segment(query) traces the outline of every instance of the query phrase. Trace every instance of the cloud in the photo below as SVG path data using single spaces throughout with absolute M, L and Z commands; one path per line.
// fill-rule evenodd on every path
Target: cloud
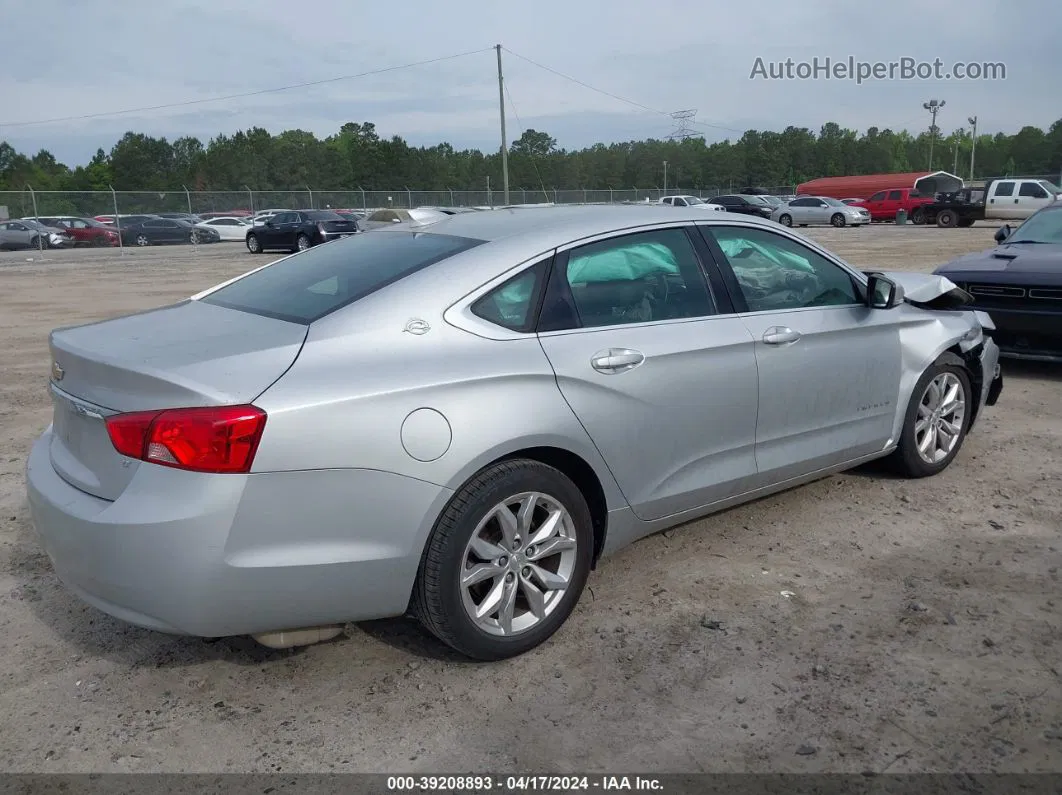
M 48 147 L 61 161 L 84 163 L 99 146 L 108 149 L 127 129 L 168 137 L 194 135 L 204 139 L 257 125 L 274 132 L 296 127 L 328 136 L 346 121 L 373 121 L 383 135 L 399 135 L 416 144 L 448 140 L 457 148 L 498 146 L 495 43 L 605 93 L 591 89 L 507 53 L 504 57 L 509 127 L 545 129 L 567 148 L 634 137 L 665 136 L 672 127 L 671 110 L 697 108 L 696 128 L 710 140 L 737 137 L 745 128 L 780 129 L 790 124 L 818 129 L 826 120 L 862 130 L 869 126 L 922 129 L 930 122 L 920 104 L 933 96 L 948 100 L 937 122 L 947 132 L 978 114 L 981 130 L 1013 132 L 1025 124 L 1048 126 L 1057 114 L 1056 91 L 1045 75 L 1056 54 L 1055 33 L 1062 28 L 1062 6 L 967 0 L 960 14 L 916 0 L 899 0 L 886 6 L 825 0 L 811 4 L 769 4 L 760 9 L 732 4 L 621 0 L 538 0 L 534 5 L 466 0 L 425 7 L 323 0 L 295 6 L 285 0 L 175 0 L 154 4 L 133 0 L 38 0 L 34 7 L 35 33 L 5 39 L 5 71 L 0 80 L 0 136 L 26 152 Z M 1007 81 L 766 81 L 749 79 L 754 60 L 846 59 L 862 60 L 1001 61 L 1007 65 Z M 356 74 L 470 50 L 482 51 L 452 60 L 294 90 L 93 119 L 20 126 L 14 123 L 186 102 Z

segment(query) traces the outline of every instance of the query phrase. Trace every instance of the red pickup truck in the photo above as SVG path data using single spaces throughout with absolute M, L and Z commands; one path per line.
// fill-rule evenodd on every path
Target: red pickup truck
M 921 194 L 915 188 L 895 188 L 887 190 L 879 191 L 863 201 L 854 204 L 868 210 L 872 221 L 888 221 L 895 220 L 898 210 L 903 209 L 912 223 L 919 224 L 924 223 L 924 213 L 919 209 L 923 206 L 934 202 L 934 196 Z

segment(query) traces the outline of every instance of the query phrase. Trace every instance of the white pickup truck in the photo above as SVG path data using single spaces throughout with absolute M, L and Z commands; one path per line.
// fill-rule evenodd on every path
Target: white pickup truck
M 1047 180 L 1035 178 L 995 178 L 987 181 L 984 188 L 959 187 L 945 188 L 943 192 L 938 193 L 935 201 L 919 208 L 923 213 L 925 222 L 942 227 L 969 227 L 979 220 L 1023 221 L 1041 208 L 1056 201 L 1062 200 L 1062 189 Z
M 706 202 L 699 198 L 691 195 L 673 195 L 662 197 L 658 203 L 665 205 L 679 207 L 695 207 L 699 209 L 710 210 L 725 211 L 725 207 L 719 205 Z

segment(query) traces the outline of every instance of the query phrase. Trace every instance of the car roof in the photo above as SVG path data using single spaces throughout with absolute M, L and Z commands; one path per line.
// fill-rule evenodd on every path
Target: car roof
M 736 222 L 735 217 L 719 218 L 698 210 L 664 206 L 663 205 L 620 205 L 501 209 L 485 212 L 456 214 L 422 227 L 414 227 L 419 231 L 473 238 L 486 241 L 497 241 L 508 238 L 526 237 L 531 248 L 539 237 L 543 248 L 560 245 L 585 237 L 617 231 L 627 228 L 659 223 L 691 221 L 719 223 L 725 221 Z M 755 220 L 770 226 L 774 222 Z M 742 217 L 740 221 L 745 222 L 750 218 Z

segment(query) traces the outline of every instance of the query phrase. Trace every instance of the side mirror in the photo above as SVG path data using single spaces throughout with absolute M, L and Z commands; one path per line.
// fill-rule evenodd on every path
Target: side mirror
M 1001 244 L 1008 238 L 1009 238 L 1013 231 L 1009 224 L 1006 224 L 998 229 L 994 236 L 995 241 L 997 244 Z
M 874 309 L 891 309 L 903 303 L 904 295 L 902 287 L 880 274 L 871 274 L 868 279 L 866 301 L 867 306 Z

